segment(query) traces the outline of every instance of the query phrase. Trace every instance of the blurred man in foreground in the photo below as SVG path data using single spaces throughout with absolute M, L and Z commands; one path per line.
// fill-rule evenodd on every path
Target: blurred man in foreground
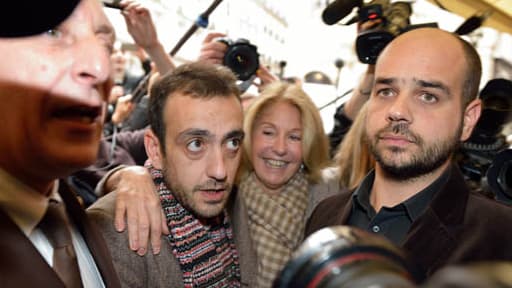
M 4 58 L 0 64 L 0 142 L 0 227 L 2 234 L 0 241 L 0 287 L 120 287 L 119 282 L 103 239 L 93 223 L 89 221 L 74 194 L 66 183 L 58 180 L 92 163 L 96 156 L 101 135 L 103 110 L 110 85 L 107 81 L 110 67 L 109 56 L 112 48 L 114 36 L 113 28 L 103 12 L 100 2 L 93 0 L 82 0 L 74 7 L 69 8 L 71 1 L 62 4 L 62 9 L 71 13 L 60 25 L 58 21 L 51 21 L 40 27 L 21 27 L 30 28 L 16 33 L 1 33 L 7 36 L 23 36 L 14 38 L 0 38 L 0 52 Z M 17 15 L 13 19 L 24 10 L 19 6 L 19 10 L 8 11 Z M 35 17 L 30 23 L 38 23 L 39 18 Z M 43 16 L 55 15 L 55 11 Z M 11 27 L 18 27 L 15 22 Z

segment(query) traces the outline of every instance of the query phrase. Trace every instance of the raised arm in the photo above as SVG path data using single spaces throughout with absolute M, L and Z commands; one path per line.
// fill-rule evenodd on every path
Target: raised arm
M 175 66 L 170 55 L 165 50 L 161 42 L 159 42 L 156 29 L 149 10 L 136 1 L 128 0 L 124 0 L 119 4 L 123 7 L 122 14 L 124 16 L 128 31 L 134 40 L 136 44 L 143 48 L 155 64 L 161 75 L 175 68 Z

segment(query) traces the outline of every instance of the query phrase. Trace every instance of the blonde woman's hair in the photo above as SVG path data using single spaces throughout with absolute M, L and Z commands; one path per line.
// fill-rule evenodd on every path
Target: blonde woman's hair
M 252 146 L 252 133 L 254 125 L 265 109 L 272 105 L 282 102 L 290 103 L 300 111 L 302 128 L 302 146 L 304 170 L 310 182 L 317 183 L 321 177 L 321 170 L 328 164 L 329 158 L 328 153 L 329 149 L 327 136 L 325 135 L 321 118 L 318 110 L 309 96 L 297 85 L 278 81 L 268 85 L 249 107 L 245 113 L 244 122 L 244 130 L 246 134 L 244 141 L 244 159 L 240 171 L 242 176 L 253 170 L 252 161 L 250 158 Z
M 354 120 L 352 125 L 340 145 L 334 158 L 336 165 L 339 169 L 340 177 L 340 187 L 350 188 L 351 190 L 356 188 L 371 169 L 374 168 L 375 162 L 366 142 L 365 132 L 367 111 L 367 102 L 361 109 Z

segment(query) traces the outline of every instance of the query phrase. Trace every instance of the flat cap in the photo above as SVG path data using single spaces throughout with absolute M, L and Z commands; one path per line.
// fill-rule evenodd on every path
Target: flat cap
M 44 32 L 57 26 L 71 14 L 80 0 L 52 0 L 48 1 L 40 0 L 5 0 L 2 4 L 2 8 L 0 14 L 0 37 L 22 37 L 36 35 Z

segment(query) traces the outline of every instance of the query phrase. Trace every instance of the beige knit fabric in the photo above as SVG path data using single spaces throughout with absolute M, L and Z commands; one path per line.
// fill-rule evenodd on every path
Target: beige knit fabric
M 270 196 L 263 191 L 255 178 L 254 172 L 241 181 L 240 191 L 247 207 L 249 219 L 249 229 L 254 246 L 256 250 L 258 261 L 258 277 L 257 282 L 259 288 L 266 288 L 271 287 L 274 280 L 290 258 L 292 253 L 302 241 L 305 226 L 304 219 L 305 214 L 308 203 L 308 183 L 303 173 L 299 172 L 291 179 L 277 196 Z

